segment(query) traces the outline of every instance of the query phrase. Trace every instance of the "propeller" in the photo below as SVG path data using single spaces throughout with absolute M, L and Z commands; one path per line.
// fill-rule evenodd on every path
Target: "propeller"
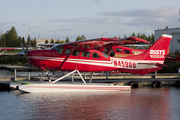
M 21 42 L 22 48 L 23 51 L 19 52 L 18 55 L 22 56 L 26 56 L 27 51 L 29 46 L 27 44 L 26 51 L 24 48 L 23 42 L 22 44 Z

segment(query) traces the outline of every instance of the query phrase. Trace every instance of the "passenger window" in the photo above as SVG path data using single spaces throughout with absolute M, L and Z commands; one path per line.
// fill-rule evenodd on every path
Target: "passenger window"
M 59 53 L 61 53 L 62 55 L 63 50 L 63 46 L 61 46 Z
M 66 55 L 70 53 L 71 49 L 66 49 L 65 53 Z
M 73 50 L 75 51 L 71 54 L 74 56 L 79 56 L 79 50 Z
M 126 50 L 124 50 L 124 53 L 129 54 L 130 54 L 130 51 Z
M 116 52 L 121 52 L 122 54 L 122 49 L 118 48 L 116 48 Z
M 82 51 L 81 54 L 82 57 L 90 57 L 90 52 L 86 51 Z
M 93 53 L 93 58 L 100 58 L 99 54 L 94 52 Z

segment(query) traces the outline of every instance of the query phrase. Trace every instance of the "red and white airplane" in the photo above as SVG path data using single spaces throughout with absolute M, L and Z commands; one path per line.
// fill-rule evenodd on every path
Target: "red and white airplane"
M 115 39 L 117 40 L 106 38 L 102 38 L 80 41 L 63 44 L 56 45 L 48 50 L 35 50 L 27 51 L 26 54 L 28 60 L 30 64 L 44 71 L 50 70 L 73 71 L 64 76 L 51 82 L 47 72 L 46 73 L 50 83 L 54 83 L 73 73 L 77 72 L 80 76 L 82 80 L 86 85 L 74 84 L 40 84 L 20 85 L 18 86 L 19 90 L 29 92 L 53 92 L 76 91 L 101 91 L 124 90 L 130 90 L 130 86 L 120 86 L 99 84 L 97 85 L 91 84 L 87 84 L 79 72 L 87 72 L 106 71 L 119 70 L 125 72 L 134 73 L 143 75 L 149 73 L 162 69 L 164 61 L 172 36 L 163 34 L 151 47 L 141 54 L 132 56 L 129 56 L 121 58 L 112 57 L 98 50 L 104 48 L 111 46 L 115 46 L 125 44 L 135 43 L 145 41 L 140 39 Z
M 111 57 L 106 54 L 105 54 L 100 51 L 94 50 L 110 46 L 115 46 L 119 45 L 132 43 L 132 44 L 140 41 L 143 42 L 140 40 L 128 39 L 119 39 L 113 40 L 115 39 L 102 38 L 87 40 L 68 43 L 61 45 L 61 44 L 53 46 L 53 47 L 48 50 L 35 50 L 27 51 L 26 55 L 28 60 L 30 64 L 41 69 L 42 70 L 53 70 L 68 71 L 72 71 L 76 70 L 82 72 L 87 72 L 106 71 L 119 70 L 125 72 L 139 74 L 143 75 L 149 73 L 162 69 L 167 50 L 169 46 L 172 36 L 164 34 L 151 46 L 151 47 L 141 54 L 139 55 L 133 56 L 129 56 L 121 58 Z

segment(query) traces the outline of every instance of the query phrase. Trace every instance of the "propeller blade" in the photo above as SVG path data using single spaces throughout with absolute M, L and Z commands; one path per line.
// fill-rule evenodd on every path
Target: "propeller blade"
M 27 52 L 29 46 L 28 44 L 24 53 L 28 53 Z

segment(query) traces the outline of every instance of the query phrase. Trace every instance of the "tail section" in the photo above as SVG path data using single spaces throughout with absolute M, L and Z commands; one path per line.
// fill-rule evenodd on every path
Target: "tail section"
M 129 56 L 130 57 L 125 57 L 126 60 L 129 59 L 133 60 L 135 63 L 134 62 L 135 68 L 133 69 L 122 69 L 121 71 L 133 73 L 138 74 L 144 75 L 145 74 L 160 70 L 165 65 L 163 64 L 167 53 L 172 36 L 164 34 L 152 45 L 152 46 L 143 53 L 139 55 Z
M 164 34 L 146 51 L 145 52 L 146 57 L 144 58 L 145 60 L 160 61 L 164 61 L 167 53 L 168 53 L 169 47 L 170 42 L 172 38 L 172 36 Z
M 158 61 L 162 64 L 164 61 L 169 48 L 169 45 L 172 38 L 172 36 L 164 34 L 152 45 L 152 46 L 143 53 L 139 55 L 127 57 L 128 58 L 132 57 L 130 58 L 137 60 L 148 60 L 153 62 L 154 61 L 158 62 L 156 61 Z

